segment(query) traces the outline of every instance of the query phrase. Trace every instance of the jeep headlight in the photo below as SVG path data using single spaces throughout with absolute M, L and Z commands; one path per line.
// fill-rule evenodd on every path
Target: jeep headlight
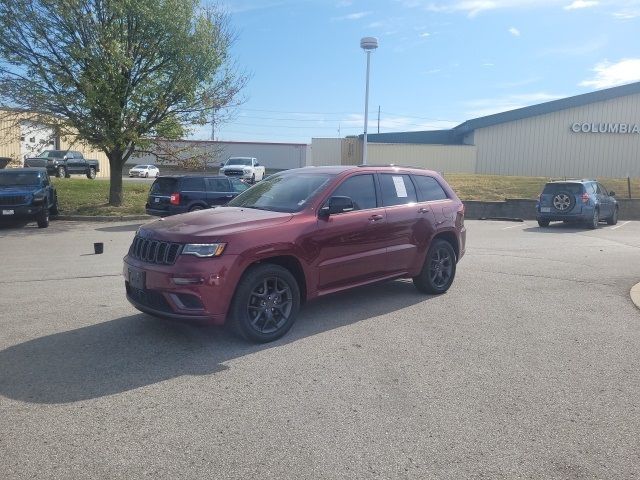
M 211 244 L 186 244 L 183 249 L 182 252 L 183 255 L 193 255 L 199 257 L 216 257 L 221 255 L 226 247 L 226 243 L 213 243 Z
M 39 203 L 43 203 L 45 200 L 46 196 L 44 192 L 40 192 L 33 195 L 33 203 L 37 204 Z

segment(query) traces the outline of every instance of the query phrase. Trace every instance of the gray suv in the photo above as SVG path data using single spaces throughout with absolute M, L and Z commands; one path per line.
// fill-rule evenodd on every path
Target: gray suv
M 547 182 L 536 206 L 538 224 L 542 227 L 547 227 L 551 221 L 577 222 L 584 223 L 591 229 L 596 229 L 600 221 L 606 220 L 609 225 L 617 224 L 619 206 L 614 192 L 608 192 L 604 186 L 594 180 L 566 180 L 566 181 Z

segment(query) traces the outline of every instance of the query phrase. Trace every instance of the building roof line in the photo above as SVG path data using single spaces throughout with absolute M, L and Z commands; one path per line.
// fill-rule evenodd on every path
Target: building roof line
M 463 134 L 481 128 L 522 119 L 556 112 L 562 110 L 579 107 L 593 103 L 609 100 L 624 96 L 640 93 L 640 82 L 633 83 L 564 98 L 503 112 L 468 120 L 453 128 L 457 132 Z

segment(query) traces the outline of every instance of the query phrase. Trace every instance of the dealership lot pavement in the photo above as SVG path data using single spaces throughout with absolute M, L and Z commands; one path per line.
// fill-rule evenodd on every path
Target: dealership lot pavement
M 221 329 L 192 327 L 155 320 L 134 310 L 124 299 L 120 265 L 137 225 L 129 224 L 53 222 L 49 228 L 0 228 L 0 470 L 2 478 L 124 478 L 346 478 L 592 478 L 627 479 L 640 477 L 640 311 L 630 302 L 629 289 L 640 280 L 640 222 L 624 222 L 590 231 L 559 224 L 542 230 L 533 222 L 519 223 L 468 221 L 468 253 L 459 265 L 457 278 L 450 292 L 440 297 L 422 297 L 408 281 L 398 281 L 325 298 L 306 306 L 293 330 L 283 340 L 264 346 L 247 345 Z M 105 254 L 92 255 L 94 241 L 105 242 Z

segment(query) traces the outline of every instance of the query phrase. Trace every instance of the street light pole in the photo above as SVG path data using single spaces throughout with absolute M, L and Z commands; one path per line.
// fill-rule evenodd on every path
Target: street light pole
M 362 49 L 366 51 L 367 57 L 366 82 L 365 97 L 364 133 L 363 140 L 363 165 L 367 165 L 367 141 L 368 119 L 368 109 L 369 87 L 370 59 L 371 51 L 376 49 L 378 46 L 378 40 L 374 37 L 365 37 L 361 39 L 360 45 Z

